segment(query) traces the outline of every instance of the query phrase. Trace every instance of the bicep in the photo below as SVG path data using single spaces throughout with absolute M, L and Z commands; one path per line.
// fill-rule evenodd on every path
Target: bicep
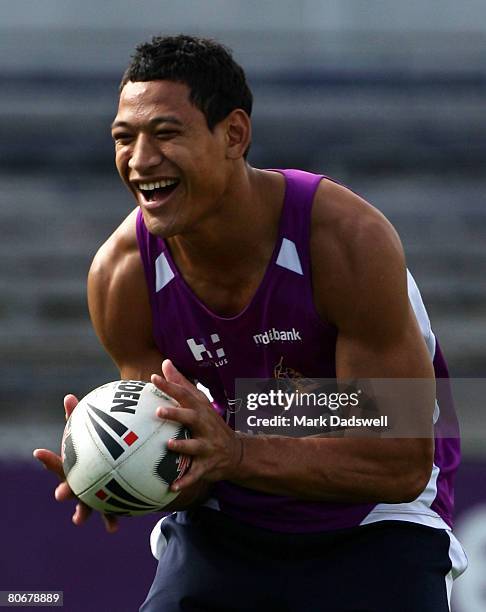
M 333 288 L 322 294 L 321 299 L 326 301 L 326 309 L 338 331 L 336 353 L 337 375 L 343 378 L 365 377 L 370 378 L 424 378 L 433 377 L 432 362 L 408 296 L 407 273 L 403 249 L 397 234 L 387 220 L 378 213 L 368 212 L 364 221 L 357 223 L 337 248 L 333 276 Z
M 396 457 L 405 458 L 405 465 L 416 465 L 421 481 L 429 476 L 433 451 L 433 441 L 431 433 L 435 394 L 433 365 L 408 297 L 406 265 L 402 247 L 397 234 L 385 218 L 359 204 L 354 210 L 342 232 L 327 233 L 327 242 L 321 241 L 314 251 L 319 258 L 317 262 L 330 262 L 323 268 L 316 267 L 317 304 L 337 329 L 336 358 L 336 375 L 340 380 L 393 379 L 404 379 L 398 386 L 403 390 L 403 382 L 415 401 L 407 402 L 408 397 L 401 397 L 399 406 L 406 406 L 410 427 L 415 430 L 418 422 L 423 433 L 422 437 L 406 437 L 398 431 L 395 438 L 362 441 L 375 449 L 387 462 Z M 394 386 L 390 385 L 391 394 L 381 400 L 385 412 L 395 400 Z M 424 381 L 408 385 L 407 379 Z M 332 250 L 332 257 L 329 256 L 329 243 Z
M 354 326 L 338 329 L 336 348 L 336 371 L 338 378 L 346 379 L 363 378 L 408 378 L 412 379 L 425 378 L 434 379 L 434 373 L 431 359 L 413 311 L 407 300 L 403 307 L 404 312 L 397 316 L 390 312 L 388 321 L 378 317 L 370 322 L 366 315 Z M 389 309 L 393 310 L 393 305 L 389 303 Z

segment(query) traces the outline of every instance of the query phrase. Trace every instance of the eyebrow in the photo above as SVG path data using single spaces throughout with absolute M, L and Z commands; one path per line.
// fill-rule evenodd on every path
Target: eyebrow
M 161 116 L 157 116 L 153 118 L 149 121 L 149 126 L 153 126 L 160 123 L 171 123 L 178 126 L 183 126 L 182 122 L 174 116 L 170 115 L 163 115 Z M 118 120 L 112 123 L 111 128 L 112 129 L 119 127 L 130 127 L 130 124 L 127 122 Z

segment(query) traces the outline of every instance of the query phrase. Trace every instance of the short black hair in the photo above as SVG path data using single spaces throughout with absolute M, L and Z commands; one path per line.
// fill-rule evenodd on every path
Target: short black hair
M 134 82 L 158 80 L 168 80 L 186 84 L 190 91 L 190 101 L 205 115 L 208 127 L 212 131 L 216 125 L 235 109 L 242 108 L 250 117 L 252 108 L 253 97 L 242 68 L 233 58 L 230 50 L 215 40 L 181 34 L 176 36 L 155 36 L 151 41 L 138 45 L 120 84 L 120 92 L 128 81 Z

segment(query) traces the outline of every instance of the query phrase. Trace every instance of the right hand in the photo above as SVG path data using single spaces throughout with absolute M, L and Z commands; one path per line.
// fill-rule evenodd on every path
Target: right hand
M 60 502 L 70 499 L 75 499 L 76 497 L 66 481 L 63 469 L 61 456 L 47 449 L 35 449 L 32 455 L 41 462 L 45 468 L 57 475 L 61 482 L 56 488 L 54 495 L 56 500 Z M 73 523 L 78 526 L 83 524 L 87 520 L 93 510 L 79 499 L 72 519 Z M 74 395 L 70 394 L 64 397 L 65 416 L 67 420 L 79 401 Z M 103 514 L 102 516 L 106 530 L 110 533 L 114 533 L 118 528 L 118 522 L 116 516 Z

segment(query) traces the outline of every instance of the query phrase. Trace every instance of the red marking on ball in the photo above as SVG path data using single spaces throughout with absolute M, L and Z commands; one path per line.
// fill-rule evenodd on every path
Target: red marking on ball
M 138 436 L 132 431 L 130 431 L 123 439 L 126 443 L 127 445 L 131 446 L 138 438 Z

